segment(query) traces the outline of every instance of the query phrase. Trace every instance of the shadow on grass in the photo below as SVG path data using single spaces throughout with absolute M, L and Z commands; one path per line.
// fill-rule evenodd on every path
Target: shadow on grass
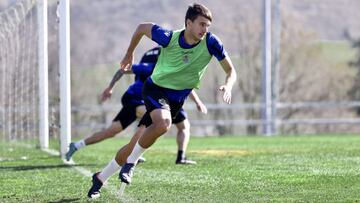
M 20 166 L 0 166 L 0 170 L 9 170 L 20 171 L 33 170 L 50 169 L 65 168 L 69 168 L 75 166 L 95 166 L 98 164 L 80 164 L 70 165 L 62 164 L 58 164 L 56 165 L 38 165 Z
M 80 198 L 74 198 L 70 199 L 64 199 L 57 201 L 51 201 L 47 203 L 56 203 L 71 202 L 79 202 Z

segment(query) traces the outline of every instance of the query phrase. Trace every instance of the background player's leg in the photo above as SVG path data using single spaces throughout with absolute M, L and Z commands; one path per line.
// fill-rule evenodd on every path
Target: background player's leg
M 177 128 L 177 142 L 179 152 L 180 150 L 186 152 L 187 147 L 189 142 L 190 134 L 190 124 L 187 118 L 183 121 L 175 124 Z
M 70 159 L 77 150 L 89 145 L 97 143 L 109 138 L 114 137 L 114 136 L 122 131 L 135 121 L 137 117 L 135 117 L 139 114 L 143 113 L 144 105 L 137 106 L 129 103 L 130 102 L 123 101 L 123 107 L 116 116 L 113 121 L 111 125 L 107 128 L 99 132 L 94 133 L 94 134 L 89 137 L 74 143 L 70 143 L 69 150 L 66 155 L 66 159 L 69 161 Z
M 186 118 L 184 121 L 175 124 L 177 128 L 177 135 L 176 139 L 178 148 L 178 152 L 176 162 L 178 162 L 185 158 L 185 155 L 189 140 L 190 134 L 190 124 Z
M 179 123 L 176 123 L 176 126 L 178 130 L 177 135 L 177 141 L 178 149 L 177 158 L 175 163 L 178 164 L 196 164 L 196 162 L 195 161 L 187 160 L 186 157 L 186 152 L 188 145 L 190 137 L 190 124 L 188 120 L 189 119 L 186 119 Z
M 97 143 L 109 138 L 113 137 L 117 134 L 121 132 L 124 129 L 119 121 L 114 121 L 109 127 L 99 132 L 94 133 L 93 135 L 89 137 L 84 140 L 85 145 L 89 145 Z
M 74 142 L 70 143 L 68 152 L 66 154 L 66 160 L 69 161 L 75 152 L 80 149 L 88 145 L 94 144 L 102 141 L 109 138 L 113 137 L 117 134 L 121 132 L 124 129 L 119 121 L 114 121 L 109 127 L 101 131 L 95 133 L 89 137 L 76 142 Z

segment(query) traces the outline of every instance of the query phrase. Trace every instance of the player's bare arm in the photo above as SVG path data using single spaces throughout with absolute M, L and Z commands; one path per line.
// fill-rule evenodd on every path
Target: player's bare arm
M 112 79 L 108 86 L 103 92 L 101 95 L 100 100 L 102 102 L 103 102 L 112 96 L 112 90 L 116 82 L 125 74 L 132 73 L 131 71 L 127 71 L 119 69 L 115 74 Z
M 207 108 L 203 103 L 197 94 L 194 90 L 192 90 L 189 96 L 190 96 L 190 97 L 195 103 L 197 107 L 198 111 L 203 112 L 201 113 L 207 114 Z
M 224 70 L 226 74 L 226 77 L 225 84 L 219 87 L 219 90 L 223 92 L 223 101 L 230 104 L 231 102 L 232 93 L 231 95 L 232 88 L 235 82 L 237 77 L 235 69 L 232 63 L 230 58 L 227 56 L 222 60 L 221 59 L 220 64 Z
M 154 24 L 155 23 L 142 23 L 138 25 L 138 26 L 133 34 L 133 35 L 126 53 L 120 64 L 120 69 L 124 70 L 131 69 L 132 64 L 134 59 L 134 51 L 141 39 L 144 35 L 148 37 L 150 39 L 152 39 L 151 31 Z

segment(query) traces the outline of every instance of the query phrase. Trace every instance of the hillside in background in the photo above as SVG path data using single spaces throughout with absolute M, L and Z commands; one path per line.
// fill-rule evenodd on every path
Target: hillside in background
M 75 0 L 71 2 L 71 21 L 72 63 L 76 66 L 110 63 L 117 63 L 123 55 L 126 47 L 133 31 L 138 23 L 145 21 L 151 21 L 172 29 L 177 29 L 183 27 L 184 21 L 184 14 L 187 8 L 193 1 L 187 0 L 183 1 L 171 0 L 139 0 L 135 2 L 131 0 L 112 1 L 110 0 Z M 285 22 L 290 18 L 297 21 L 304 31 L 310 31 L 315 33 L 319 39 L 332 40 L 344 40 L 344 31 L 348 31 L 352 36 L 360 38 L 360 14 L 357 9 L 360 8 L 360 1 L 356 0 L 304 0 L 300 1 L 294 0 L 282 0 L 282 12 L 283 22 Z M 228 51 L 233 55 L 237 55 L 237 46 L 233 39 L 237 37 L 234 27 L 247 21 L 256 24 L 261 24 L 262 1 L 234 0 L 219 1 L 217 0 L 201 0 L 197 2 L 203 3 L 209 7 L 212 11 L 214 16 L 214 20 L 211 31 L 217 34 L 223 41 Z M 49 22 L 49 31 L 55 34 L 57 26 L 55 22 L 55 8 L 56 1 L 49 1 L 53 6 L 49 10 L 50 17 Z M 140 46 L 138 50 L 137 58 L 139 58 L 141 53 L 154 44 L 149 41 Z M 0 0 L 0 11 L 6 8 L 16 0 Z
M 98 1 L 78 0 L 71 2 L 72 26 L 72 39 L 75 64 L 111 63 L 117 61 L 122 57 L 132 33 L 138 23 L 145 21 L 151 21 L 172 29 L 178 29 L 184 26 L 184 15 L 188 5 L 194 1 L 145 0 L 133 1 L 129 0 L 121 1 Z M 288 18 L 295 19 L 305 31 L 313 32 L 317 35 L 319 39 L 334 40 L 344 40 L 344 31 L 348 31 L 354 36 L 360 36 L 360 15 L 357 8 L 360 8 L 360 1 L 354 0 L 319 0 L 315 1 L 307 0 L 303 1 L 291 0 L 282 1 L 283 22 L 287 22 Z M 233 55 L 238 55 L 237 45 L 234 41 L 238 34 L 233 28 L 239 24 L 248 23 L 261 24 L 262 6 L 262 1 L 234 0 L 221 1 L 215 0 L 202 0 L 201 2 L 208 6 L 213 12 L 214 20 L 211 31 L 217 34 L 223 41 L 228 51 Z M 140 47 L 138 53 L 141 53 L 153 43 L 149 42 Z M 253 34 L 259 35 L 262 33 L 255 33 Z

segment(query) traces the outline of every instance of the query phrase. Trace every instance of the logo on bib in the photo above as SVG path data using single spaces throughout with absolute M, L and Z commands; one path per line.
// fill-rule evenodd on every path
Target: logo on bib
M 183 58 L 183 62 L 185 63 L 189 63 L 189 56 L 188 55 L 184 55 Z
M 166 103 L 165 99 L 159 99 L 158 101 L 161 105 L 165 106 L 166 104 Z

